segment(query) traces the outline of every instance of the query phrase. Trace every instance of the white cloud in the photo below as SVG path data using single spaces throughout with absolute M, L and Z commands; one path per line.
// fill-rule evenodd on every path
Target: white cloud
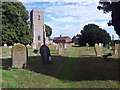
M 52 36 L 54 37 L 55 36 L 59 36 L 60 34 L 67 35 L 71 36 L 71 37 L 75 35 L 81 31 L 79 30 L 82 30 L 85 24 L 86 25 L 90 23 L 93 23 L 98 25 L 102 28 L 106 30 L 110 33 L 115 34 L 114 29 L 113 31 L 113 27 L 108 27 L 107 24 L 108 20 L 110 20 L 111 15 L 110 13 L 106 14 L 103 13 L 103 11 L 99 11 L 97 8 L 97 6 L 100 4 L 97 2 L 83 2 L 87 0 L 81 0 L 81 2 L 70 4 L 68 4 L 64 2 L 55 3 L 49 2 L 51 3 L 37 4 L 29 4 L 29 2 L 26 6 L 28 10 L 29 8 L 29 10 L 34 8 L 34 9 L 36 8 L 40 10 L 43 9 L 45 12 L 45 23 L 52 27 L 53 31 L 53 32 Z M 61 26 L 61 24 L 66 24 L 63 26 Z M 75 0 L 76 2 L 79 0 Z M 74 0 L 71 0 L 72 2 Z M 55 1 L 57 0 L 52 0 Z M 65 1 L 70 1 L 68 0 Z M 65 0 L 61 0 L 63 1 Z M 49 19 L 51 20 L 48 20 Z

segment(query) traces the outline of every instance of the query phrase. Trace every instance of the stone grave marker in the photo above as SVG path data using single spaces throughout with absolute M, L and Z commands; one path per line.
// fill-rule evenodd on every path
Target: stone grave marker
M 64 44 L 60 43 L 58 45 L 59 50 L 59 54 L 64 54 L 64 50 L 63 45 Z
M 68 51 L 72 50 L 72 44 L 66 44 L 66 47 Z
M 97 56 L 101 56 L 101 50 L 98 44 L 96 42 L 94 46 L 94 47 L 96 55 Z
M 89 45 L 90 44 L 86 43 L 86 50 L 89 50 Z
M 102 51 L 102 45 L 103 44 L 99 43 L 100 51 Z
M 4 47 L 7 47 L 7 44 L 5 42 Z
M 26 46 L 27 47 L 31 47 L 28 43 Z
M 13 45 L 12 52 L 12 67 L 23 68 L 27 67 L 26 66 L 27 60 L 27 48 L 22 44 L 18 44 L 14 46 Z
M 56 48 L 57 51 L 59 48 L 57 43 Z
M 118 54 L 118 45 L 120 44 L 115 44 L 114 54 Z
M 31 43 L 33 44 L 31 45 L 33 49 L 36 49 L 37 48 L 35 43 Z
M 120 44 L 118 44 L 118 58 L 120 58 Z

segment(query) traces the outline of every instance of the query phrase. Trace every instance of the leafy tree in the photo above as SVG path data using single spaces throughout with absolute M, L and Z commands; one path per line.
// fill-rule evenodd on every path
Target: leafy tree
M 29 27 L 28 18 L 29 20 L 28 12 L 24 6 L 21 2 L 2 2 L 2 44 L 7 43 L 9 45 L 13 44 L 14 43 L 18 43 L 18 42 L 20 43 L 27 44 L 32 42 L 31 29 L 30 31 Z
M 85 25 L 83 29 L 82 31 L 81 29 L 81 35 L 79 39 L 79 45 L 84 45 L 85 47 L 86 43 L 90 43 L 88 44 L 92 46 L 96 43 L 101 43 L 108 44 L 106 43 L 110 42 L 111 39 L 108 33 L 103 29 L 99 28 L 100 27 L 94 24 L 87 24 L 89 25 Z
M 52 33 L 52 28 L 49 26 L 45 24 L 45 29 L 47 38 L 48 37 L 50 37 Z
M 120 36 L 120 0 L 115 1 L 117 0 L 100 0 L 100 2 L 99 3 L 103 6 L 100 6 L 96 7 L 100 10 L 103 10 L 105 12 L 103 13 L 111 12 L 111 14 L 112 12 L 111 17 L 113 19 L 108 22 L 108 26 L 112 26 L 110 25 L 114 26 L 114 28 L 117 34 Z

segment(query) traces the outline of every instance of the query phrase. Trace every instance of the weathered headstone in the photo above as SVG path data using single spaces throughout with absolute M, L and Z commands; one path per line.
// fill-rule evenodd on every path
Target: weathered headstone
M 7 44 L 5 42 L 4 47 L 7 47 Z
M 50 49 L 47 47 L 49 46 L 43 45 L 40 47 L 40 52 L 42 59 L 43 63 L 47 63 L 51 62 L 52 58 L 51 60 Z
M 68 51 L 72 50 L 72 44 L 66 44 L 66 47 Z
M 64 54 L 64 51 L 63 44 L 61 43 L 58 44 L 59 50 L 59 54 Z
M 104 44 L 102 42 L 101 47 L 101 51 L 103 51 L 103 46 Z
M 64 45 L 65 50 L 67 47 L 66 42 Z
M 89 45 L 90 44 L 86 43 L 86 50 L 89 50 Z
M 120 58 L 120 44 L 118 44 L 118 58 Z
M 56 48 L 57 51 L 59 48 L 57 43 Z
M 99 46 L 96 42 L 94 46 L 94 47 L 96 55 L 97 56 L 101 56 L 101 51 Z
M 32 48 L 35 49 L 37 48 L 35 43 L 32 43 Z
M 27 48 L 22 44 L 18 44 L 14 46 L 13 45 L 12 52 L 12 67 L 23 68 L 27 67 L 26 66 L 27 60 Z
M 102 44 L 100 42 L 99 45 L 100 51 L 102 51 Z
M 27 47 L 31 47 L 28 43 L 26 46 Z
M 114 54 L 118 54 L 118 45 L 120 44 L 115 44 L 114 53 Z

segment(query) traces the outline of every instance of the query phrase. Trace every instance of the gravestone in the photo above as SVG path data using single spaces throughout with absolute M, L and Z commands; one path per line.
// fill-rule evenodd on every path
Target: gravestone
M 64 51 L 63 44 L 61 43 L 58 44 L 59 52 L 58 53 L 60 54 L 64 54 Z
M 40 52 L 42 59 L 43 63 L 47 63 L 51 62 L 52 58 L 51 60 L 50 50 L 46 45 L 42 45 L 40 48 Z
M 65 42 L 64 47 L 66 50 L 67 48 L 67 46 Z
M 31 45 L 33 49 L 36 49 L 37 48 L 35 43 L 31 43 L 33 44 Z
M 58 47 L 58 43 L 56 46 L 56 50 L 60 49 Z
M 7 44 L 5 42 L 4 47 L 7 47 Z
M 86 43 L 86 50 L 89 50 L 89 45 L 90 44 Z
M 118 45 L 120 44 L 115 44 L 114 53 L 114 54 L 118 54 Z
M 102 51 L 102 45 L 103 44 L 99 43 L 100 51 Z
M 18 44 L 14 46 L 13 45 L 12 52 L 12 67 L 23 68 L 27 67 L 26 66 L 27 60 L 27 48 L 22 44 Z
M 97 56 L 101 56 L 101 50 L 98 44 L 96 43 L 95 42 L 94 48 L 96 55 Z
M 31 47 L 28 43 L 26 46 L 27 47 Z
M 102 42 L 101 47 L 101 51 L 103 51 L 103 46 L 104 44 Z
M 66 44 L 66 47 L 68 51 L 72 50 L 72 44 Z
M 120 58 L 120 44 L 118 44 L 118 58 Z

